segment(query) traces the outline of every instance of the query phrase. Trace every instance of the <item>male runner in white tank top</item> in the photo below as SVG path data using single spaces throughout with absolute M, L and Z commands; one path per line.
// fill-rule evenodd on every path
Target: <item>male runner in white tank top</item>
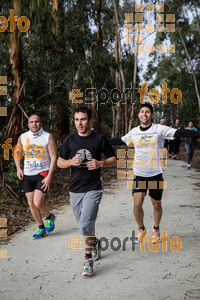
M 36 115 L 31 115 L 28 121 L 28 126 L 30 130 L 26 132 L 20 136 L 17 143 L 23 147 L 24 153 L 24 167 L 22 171 L 20 164 L 20 160 L 15 159 L 15 162 L 17 170 L 17 177 L 19 178 L 22 192 L 26 192 L 25 193 L 32 215 L 36 222 L 38 226 L 37 232 L 33 235 L 33 239 L 37 239 L 43 237 L 46 233 L 50 233 L 54 228 L 54 221 L 55 217 L 50 211 L 45 201 L 45 194 L 49 189 L 54 170 L 55 170 L 57 157 L 56 152 L 56 145 L 54 140 L 52 136 L 48 133 L 42 129 L 42 124 L 40 118 Z M 41 210 L 46 217 L 46 228 L 45 228 L 41 215 Z

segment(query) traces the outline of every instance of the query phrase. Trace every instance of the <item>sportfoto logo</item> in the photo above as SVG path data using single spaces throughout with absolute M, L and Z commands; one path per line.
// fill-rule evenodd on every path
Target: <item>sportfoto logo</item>
M 157 141 L 152 137 L 147 135 L 137 141 L 134 139 L 128 139 L 128 150 L 122 149 L 117 149 L 117 178 L 121 180 L 124 179 L 127 181 L 127 189 L 137 189 L 135 188 L 144 189 L 148 188 L 151 189 L 167 189 L 167 181 L 148 181 L 146 184 L 146 181 L 138 181 L 138 183 L 132 180 L 136 178 L 136 174 L 135 167 L 136 169 L 135 152 L 136 143 L 139 148 L 143 148 L 154 147 L 154 149 L 148 149 L 148 156 L 149 160 L 138 160 L 137 164 L 137 168 L 145 169 L 160 168 L 167 168 L 167 152 L 166 148 L 160 149 L 158 153 L 156 149 L 157 145 Z
M 166 230 L 162 230 L 162 235 L 159 240 L 157 237 L 151 237 L 148 241 L 147 233 L 148 235 L 148 230 L 145 230 L 142 235 L 139 239 L 140 243 L 140 251 L 145 253 L 146 245 L 148 245 L 148 249 L 152 252 L 157 252 L 160 248 L 160 241 L 162 242 L 162 252 L 167 252 L 167 242 L 171 241 L 170 242 L 170 247 L 171 251 L 175 252 L 179 252 L 180 251 L 182 247 L 182 243 L 181 239 L 177 236 L 172 237 L 170 241 L 170 236 L 167 236 L 167 232 Z M 112 251 L 119 251 L 122 247 L 122 251 L 126 251 L 126 243 L 131 240 L 132 250 L 133 251 L 135 251 L 135 231 L 132 231 L 132 236 L 130 237 L 126 237 L 122 240 L 117 237 L 113 237 L 110 241 L 105 237 L 101 237 L 99 240 L 101 244 L 100 252 L 104 252 L 108 250 L 109 246 L 110 247 Z M 83 244 L 83 239 L 82 241 L 80 237 L 73 237 L 69 242 L 69 248 L 71 248 L 73 252 L 74 251 L 83 251 L 84 249 L 82 248 Z M 89 237 L 86 241 L 86 246 L 92 247 L 93 243 L 88 239 L 92 239 Z
M 0 96 L 5 95 L 7 95 L 7 76 L 0 76 Z M 7 107 L 0 107 L 0 116 L 7 116 Z
M 5 218 L 0 218 L 0 238 L 6 238 L 7 236 L 7 219 Z M 0 259 L 3 258 L 7 258 L 7 250 L 0 250 Z
M 43 145 L 31 145 L 30 142 L 30 138 L 26 138 L 26 143 L 24 147 L 25 147 L 26 153 L 26 159 L 29 160 L 31 159 L 29 158 L 35 158 L 39 160 L 41 160 L 45 157 L 46 151 Z M 24 150 L 22 146 L 20 145 L 16 145 L 12 148 L 11 141 L 12 143 L 12 138 L 8 138 L 2 146 L 2 147 L 4 150 L 4 158 L 5 160 L 9 160 L 9 149 L 12 149 L 12 155 L 15 158 L 13 159 L 20 160 L 24 155 Z
M 83 97 L 83 93 L 79 91 L 81 90 L 79 89 L 72 89 L 71 93 L 70 91 L 69 94 L 69 100 L 71 100 L 73 104 L 74 103 L 83 103 L 83 100 L 81 99 L 76 99 L 82 97 Z
M 119 90 L 120 89 L 115 88 L 109 91 L 105 88 L 98 90 L 95 88 L 87 88 L 84 93 L 85 99 L 85 104 L 96 104 L 98 109 L 100 105 L 105 105 L 109 100 L 115 105 L 120 102 L 125 105 L 129 100 L 132 104 L 132 84 L 130 88 L 126 88 L 124 92 Z M 153 88 L 148 91 L 148 82 L 143 82 L 140 88 L 135 88 L 135 92 L 140 94 L 140 102 L 141 104 L 145 103 L 145 94 L 149 93 L 148 94 L 148 99 L 150 103 L 155 104 L 159 102 L 162 96 L 162 104 L 167 104 L 168 97 L 173 104 L 178 104 L 182 99 L 182 93 L 178 88 L 174 88 L 170 91 L 167 87 L 167 83 L 163 80 L 162 85 L 160 92 L 157 88 Z M 83 99 L 77 99 L 83 97 L 83 92 L 80 91 L 80 89 L 73 89 L 69 94 L 69 100 L 73 103 L 83 103 Z
M 164 3 L 158 3 L 154 5 L 154 3 L 145 3 L 147 4 L 139 3 L 135 3 L 135 14 L 133 17 L 133 13 L 125 13 L 124 30 L 124 35 L 125 33 L 124 39 L 125 43 L 130 44 L 135 44 L 135 52 L 140 54 L 145 53 L 154 53 L 156 49 L 157 54 L 168 53 L 175 53 L 175 45 L 166 45 L 166 51 L 164 45 L 160 44 L 161 45 L 156 45 L 154 50 L 154 45 L 144 45 L 143 43 L 145 39 L 144 34 L 147 33 L 147 34 L 155 32 L 162 32 L 171 33 L 175 32 L 175 14 L 164 14 Z M 133 42 L 133 37 L 136 39 Z M 135 27 L 134 24 L 134 18 L 135 20 Z M 144 19 L 146 15 L 146 21 Z M 135 35 L 132 33 L 135 32 Z
M 10 22 L 10 32 L 14 32 L 15 28 L 15 22 L 17 22 L 17 26 L 18 28 L 21 32 L 25 32 L 29 29 L 30 25 L 30 21 L 29 20 L 26 16 L 22 16 L 18 19 L 16 15 L 15 17 L 14 11 L 12 8 L 10 11 L 10 17 L 9 15 L 8 20 L 3 16 L 0 16 L 0 28 L 0 32 L 5 32 L 8 27 L 8 21 Z M 1 24 L 2 22 L 3 24 L 2 26 Z

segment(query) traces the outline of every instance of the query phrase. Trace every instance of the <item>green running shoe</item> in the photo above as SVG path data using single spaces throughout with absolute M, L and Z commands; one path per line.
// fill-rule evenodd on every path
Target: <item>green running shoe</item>
M 54 214 L 51 213 L 51 218 L 50 219 L 46 219 L 46 233 L 48 234 L 52 231 L 53 231 L 55 227 L 54 222 L 55 218 Z
M 38 239 L 44 237 L 44 236 L 46 233 L 46 229 L 44 228 L 42 229 L 38 228 L 36 232 L 33 236 L 34 241 L 36 239 Z

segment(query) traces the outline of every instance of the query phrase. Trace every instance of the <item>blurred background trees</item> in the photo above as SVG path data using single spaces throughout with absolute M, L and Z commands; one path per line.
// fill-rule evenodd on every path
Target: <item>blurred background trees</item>
M 193 1 L 185 0 L 181 2 L 177 0 L 165 0 L 165 13 L 176 13 L 176 33 L 157 33 L 153 38 L 153 44 L 160 44 L 168 42 L 177 46 L 174 54 L 153 54 L 149 55 L 135 54 L 134 47 L 134 35 L 132 44 L 125 43 L 124 22 L 124 13 L 135 13 L 135 1 L 72 0 L 13 0 L 11 1 L 1 1 L 0 15 L 8 18 L 12 8 L 18 18 L 23 15 L 28 17 L 31 25 L 28 31 L 24 33 L 20 32 L 16 25 L 14 32 L 10 32 L 9 25 L 5 32 L 0 32 L 0 76 L 8 76 L 8 95 L 0 97 L 0 105 L 8 107 L 8 117 L 0 117 L 1 135 L 1 144 L 9 137 L 13 139 L 13 146 L 19 135 L 27 129 L 27 117 L 34 113 L 40 115 L 43 121 L 45 130 L 52 132 L 59 147 L 65 136 L 74 131 L 73 118 L 73 110 L 83 104 L 73 104 L 69 97 L 69 93 L 74 89 L 79 89 L 83 94 L 84 105 L 88 105 L 92 109 L 94 118 L 94 129 L 109 136 L 121 136 L 138 124 L 137 112 L 140 102 L 140 94 L 136 91 L 144 81 L 148 81 L 148 89 L 155 87 L 160 89 L 163 81 L 167 82 L 167 86 L 171 89 L 176 87 L 181 90 L 183 97 L 182 101 L 177 105 L 172 104 L 169 98 L 166 106 L 160 102 L 154 105 L 156 123 L 163 115 L 169 125 L 178 117 L 184 125 L 192 119 L 197 127 L 199 121 L 200 57 L 199 45 L 200 35 L 200 5 L 198 0 Z M 144 3 L 155 2 L 149 0 Z M 109 100 L 111 96 L 113 101 Z

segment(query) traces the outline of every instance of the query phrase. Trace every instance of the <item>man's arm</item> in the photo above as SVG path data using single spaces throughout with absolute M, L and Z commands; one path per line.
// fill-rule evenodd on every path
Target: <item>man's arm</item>
M 97 169 L 103 167 L 109 167 L 115 164 L 116 160 L 116 157 L 114 156 L 112 157 L 110 157 L 105 160 L 101 161 L 99 161 L 95 159 L 87 159 L 89 160 L 86 164 L 88 168 L 88 170 L 92 170 Z
M 64 159 L 61 157 L 58 158 L 57 165 L 60 168 L 67 168 L 73 166 L 77 166 L 82 164 L 83 160 L 81 157 L 81 155 L 77 155 L 71 159 Z
M 18 179 L 23 180 L 24 174 L 23 175 L 23 170 L 21 169 L 20 162 L 20 158 L 19 160 L 15 159 L 14 160 L 16 167 L 17 171 L 17 175 Z M 21 136 L 18 138 L 17 145 L 21 145 L 22 147 L 21 140 Z
M 56 144 L 52 136 L 50 134 L 48 145 L 48 149 L 51 161 L 50 164 L 49 172 L 47 176 L 42 181 L 43 185 L 42 188 L 49 190 L 51 180 L 53 176 L 53 175 L 56 165 L 57 156 L 56 151 Z
M 125 145 L 127 144 L 123 142 L 121 138 L 110 138 L 109 141 L 111 144 L 112 145 Z
M 200 132 L 198 131 L 186 129 L 179 129 L 181 130 L 176 130 L 176 133 L 175 131 L 174 137 L 178 138 L 181 137 L 187 137 L 185 138 L 190 137 L 196 137 L 196 138 L 200 137 Z
M 88 168 L 88 170 L 93 170 L 104 167 L 109 167 L 115 164 L 116 160 L 116 158 L 114 150 L 110 144 L 109 140 L 104 136 L 104 138 L 102 142 L 102 148 L 101 150 L 103 154 L 107 157 L 105 160 L 101 160 L 99 161 L 95 159 L 88 159 L 88 161 L 86 164 L 86 165 Z

